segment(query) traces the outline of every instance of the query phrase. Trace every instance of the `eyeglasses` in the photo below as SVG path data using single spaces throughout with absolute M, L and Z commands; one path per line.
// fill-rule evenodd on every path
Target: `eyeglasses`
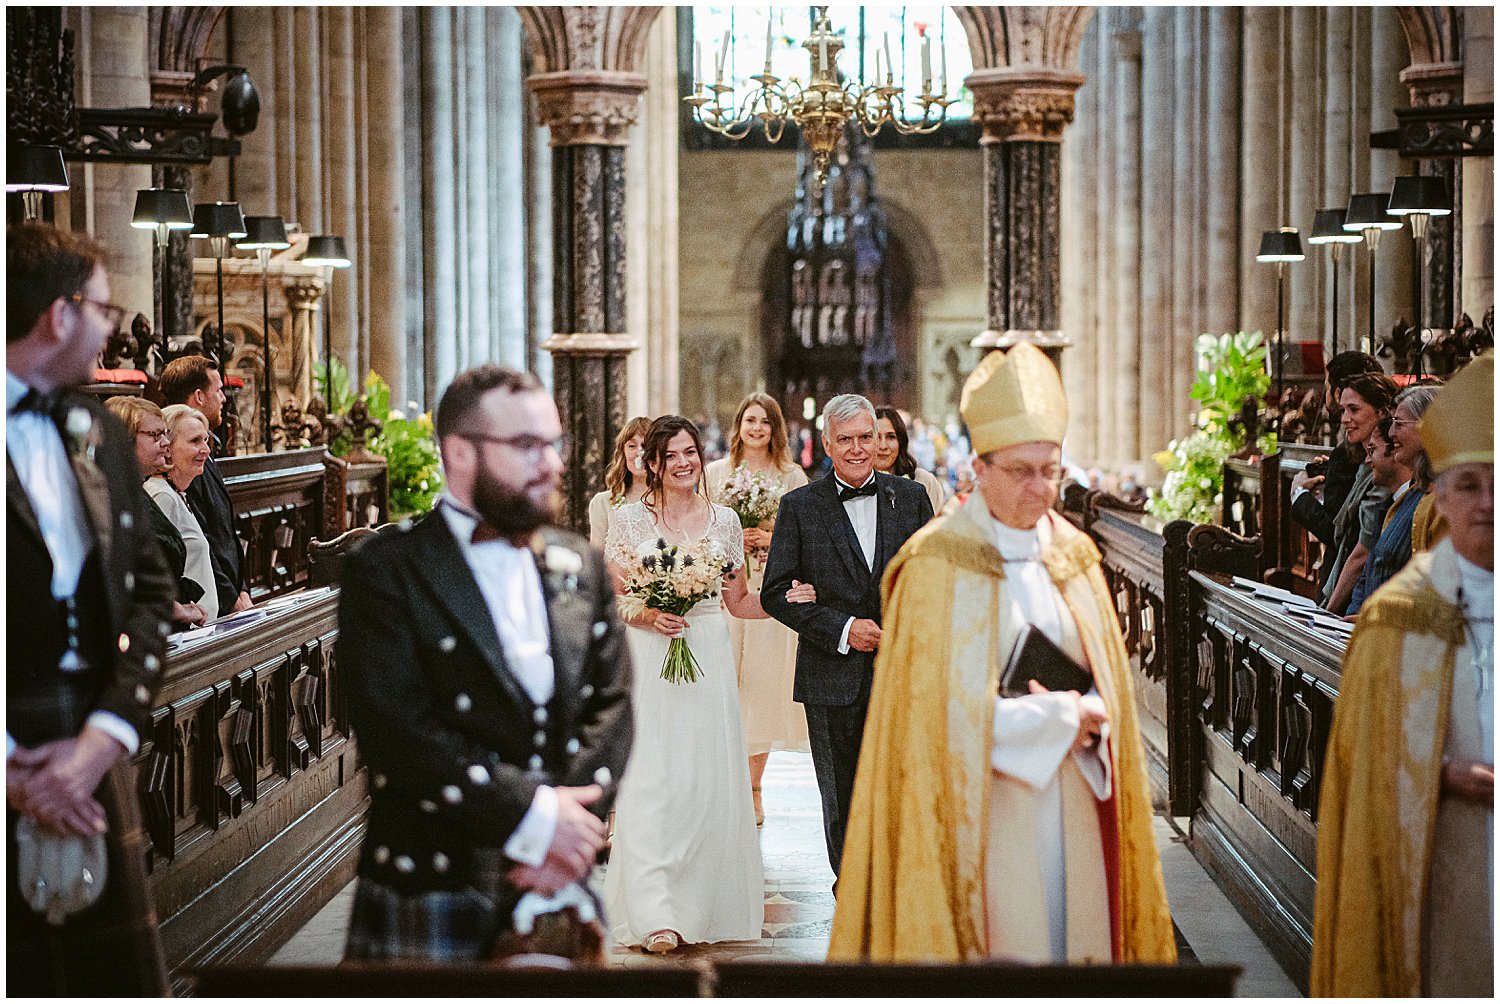
M 150 438 L 159 441 L 170 441 L 170 433 L 164 428 L 157 431 L 150 431 L 142 429 L 137 431 L 136 435 Z
M 97 308 L 104 316 L 108 325 L 112 331 L 118 329 L 126 314 L 128 309 L 115 304 L 86 297 L 81 294 L 74 294 L 67 299 L 80 305 L 89 304 Z
M 559 455 L 565 455 L 568 449 L 569 437 L 565 435 L 554 439 L 549 439 L 531 434 L 520 434 L 512 436 L 500 436 L 484 433 L 457 433 L 458 437 L 474 442 L 484 442 L 507 446 L 534 459 L 540 458 L 549 448 Z
M 1059 465 L 1047 465 L 1039 468 L 1026 465 L 997 465 L 992 468 L 1011 479 L 1020 481 L 1038 478 L 1050 483 L 1055 483 L 1060 479 L 1062 471 Z

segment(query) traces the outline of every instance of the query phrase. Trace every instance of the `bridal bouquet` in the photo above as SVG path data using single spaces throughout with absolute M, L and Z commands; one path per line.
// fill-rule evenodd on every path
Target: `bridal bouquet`
M 619 601 L 620 613 L 627 618 L 637 617 L 647 609 L 653 609 L 683 617 L 698 603 L 715 595 L 721 575 L 735 567 L 724 550 L 717 542 L 705 540 L 692 545 L 676 545 L 659 538 L 645 543 L 633 554 L 619 554 L 619 563 L 628 570 L 624 580 L 625 595 Z M 672 683 L 696 682 L 702 671 L 685 639 L 680 637 L 670 640 L 660 677 Z

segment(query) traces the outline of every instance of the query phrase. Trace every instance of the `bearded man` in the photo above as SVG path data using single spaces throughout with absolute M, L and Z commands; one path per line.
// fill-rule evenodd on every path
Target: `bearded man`
M 1067 408 L 1058 371 L 1041 351 L 1025 343 L 984 359 L 964 386 L 960 407 L 976 452 L 977 491 L 909 539 L 886 571 L 882 585 L 884 629 L 854 791 L 829 957 L 839 961 L 959 962 L 991 957 L 1033 962 L 1172 962 L 1175 945 L 1151 823 L 1152 812 L 1124 645 L 1093 542 L 1050 510 L 1058 491 Z M 999 678 L 1028 625 L 1093 677 L 1088 692 L 1047 692 L 1033 678 L 1029 694 L 999 693 Z
M 1433 470 L 1435 510 L 1449 521 L 1449 536 L 1412 560 L 1363 604 L 1347 649 L 1326 752 L 1320 799 L 1311 992 L 1315 996 L 1372 996 L 1493 997 L 1494 737 L 1494 521 L 1493 488 L 1494 356 L 1479 356 L 1440 390 L 1420 421 L 1419 433 Z
M 550 397 L 532 375 L 488 364 L 457 375 L 439 402 L 435 424 L 447 484 L 436 510 L 417 524 L 379 535 L 348 557 L 342 579 L 338 656 L 352 692 L 352 720 L 370 775 L 371 803 L 346 951 L 347 959 L 452 962 L 487 958 L 500 942 L 530 927 L 521 914 L 567 903 L 580 921 L 596 920 L 597 899 L 583 884 L 605 839 L 603 817 L 630 750 L 630 660 L 602 557 L 583 539 L 547 526 L 555 517 L 561 462 L 559 415 Z

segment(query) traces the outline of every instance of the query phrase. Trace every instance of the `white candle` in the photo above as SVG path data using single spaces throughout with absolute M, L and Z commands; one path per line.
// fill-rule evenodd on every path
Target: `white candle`
M 922 39 L 922 43 L 920 55 L 921 59 L 922 87 L 924 93 L 928 93 L 930 89 L 931 78 L 930 55 L 930 38 L 924 35 Z
M 716 70 L 717 78 L 716 83 L 722 83 L 730 40 L 730 34 L 727 28 L 723 35 L 721 47 L 718 57 Z
M 881 63 L 882 55 L 881 51 L 878 47 L 875 52 L 874 67 L 874 80 L 877 87 L 881 85 Z
M 889 85 L 893 82 L 893 69 L 894 65 L 892 60 L 890 47 L 889 32 L 883 34 L 883 44 L 885 61 L 886 77 L 886 84 Z
M 825 74 L 828 72 L 828 65 L 827 42 L 826 34 L 820 33 L 819 40 L 819 71 Z
M 947 90 L 946 53 L 946 47 L 941 45 L 940 54 L 940 78 L 939 93 L 945 95 Z
M 764 72 L 765 75 L 771 75 L 772 66 L 773 32 L 772 19 L 772 15 L 768 14 L 768 19 L 766 37 Z
M 701 40 L 695 40 L 695 56 L 693 68 L 693 89 L 695 93 L 699 88 L 703 76 L 702 71 L 703 65 L 701 45 Z

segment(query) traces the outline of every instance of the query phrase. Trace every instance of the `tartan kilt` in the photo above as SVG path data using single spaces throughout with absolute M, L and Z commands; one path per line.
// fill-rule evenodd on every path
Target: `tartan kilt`
M 67 918 L 61 926 L 53 927 L 27 905 L 18 888 L 15 830 L 17 814 L 7 807 L 7 964 L 6 987 L 8 996 L 166 996 L 169 992 L 164 957 L 145 871 L 146 838 L 140 823 L 134 767 L 124 759 L 107 773 L 95 795 L 106 812 L 108 868 L 105 890 L 94 905 Z
M 405 896 L 378 882 L 361 876 L 356 887 L 345 951 L 345 961 L 419 961 L 443 963 L 488 959 L 497 938 L 497 911 L 494 901 L 471 887 L 451 892 L 438 890 Z

